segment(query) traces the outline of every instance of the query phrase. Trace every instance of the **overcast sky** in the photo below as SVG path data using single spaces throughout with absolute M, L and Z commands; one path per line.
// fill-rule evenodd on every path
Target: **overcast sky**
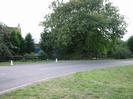
M 20 24 L 22 31 L 23 38 L 28 32 L 32 33 L 33 37 L 34 38 L 36 42 L 38 42 L 40 38 L 40 34 L 42 31 L 43 30 L 42 27 L 39 26 L 39 24 L 43 19 L 44 16 L 48 13 L 49 13 L 49 6 L 53 0 L 0 0 L 0 22 L 2 22 L 6 24 L 8 26 L 15 27 L 19 24 Z M 114 5 L 118 7 L 120 11 L 120 13 L 124 15 L 128 24 L 128 29 L 127 27 L 128 32 L 127 33 L 124 37 L 124 41 L 125 40 L 130 36 L 133 35 L 133 29 L 132 31 L 133 23 L 133 14 L 132 10 L 133 8 L 132 4 L 132 0 L 109 0 L 112 1 Z

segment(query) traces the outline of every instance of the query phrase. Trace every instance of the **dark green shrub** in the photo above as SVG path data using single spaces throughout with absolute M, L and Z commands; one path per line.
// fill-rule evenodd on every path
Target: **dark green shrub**
M 26 53 L 24 56 L 24 60 L 34 60 L 38 59 L 38 56 L 34 53 L 29 53 L 31 54 Z
M 130 51 L 133 53 L 133 36 L 131 36 L 127 41 L 127 45 Z
M 43 51 L 41 50 L 39 53 L 38 58 L 42 60 L 46 60 L 48 58 L 47 54 Z
M 113 57 L 117 59 L 124 59 L 132 57 L 131 56 L 131 52 L 127 49 L 120 49 L 113 52 Z
M 108 57 L 110 58 L 123 59 L 130 58 L 132 56 L 131 52 L 128 48 L 127 46 L 127 42 L 120 40 L 116 41 L 112 46 L 112 50 L 111 47 L 107 54 Z

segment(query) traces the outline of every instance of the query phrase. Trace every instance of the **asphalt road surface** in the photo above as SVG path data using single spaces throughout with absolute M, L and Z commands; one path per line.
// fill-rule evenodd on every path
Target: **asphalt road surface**
M 30 84 L 37 81 L 42 80 L 46 80 L 52 78 L 53 78 L 70 74 L 81 71 L 91 70 L 93 69 L 107 67 L 117 66 L 124 65 L 128 65 L 133 64 L 133 60 L 91 60 L 87 61 L 63 61 L 56 63 L 57 62 L 42 64 L 35 64 L 17 65 L 13 66 L 3 67 L 0 66 L 0 94 L 2 94 L 6 92 L 28 84 Z

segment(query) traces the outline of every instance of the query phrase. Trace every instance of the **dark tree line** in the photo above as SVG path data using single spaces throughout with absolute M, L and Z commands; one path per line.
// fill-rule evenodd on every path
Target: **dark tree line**
M 18 31 L 14 31 L 10 32 L 8 28 L 5 24 L 0 24 L 0 59 L 3 59 L 4 57 L 8 57 L 8 59 L 9 59 L 13 57 L 23 57 L 26 53 L 30 53 L 29 54 L 33 52 L 34 52 L 34 47 L 35 49 L 34 43 L 34 39 L 33 41 L 32 36 L 29 32 L 24 39 L 21 34 L 22 33 L 16 32 Z
M 10 41 L 9 33 L 7 29 L 7 26 L 3 24 L 0 24 L 0 57 L 5 56 L 11 56 L 12 54 L 12 49 L 11 51 L 12 45 Z
M 126 27 L 127 25 L 125 21 L 124 22 L 124 17 L 120 14 L 118 8 L 112 5 L 112 3 L 108 1 L 110 0 L 70 0 L 66 3 L 61 0 L 56 0 L 58 1 L 54 1 L 51 5 L 52 12 L 45 16 L 42 25 L 44 27 L 44 31 L 41 35 L 40 45 L 41 49 L 40 56 L 39 54 L 40 59 L 54 58 L 67 59 L 100 58 L 127 58 L 133 55 L 133 37 L 130 37 L 128 41 L 122 41 L 121 39 L 126 32 Z M 0 24 L 0 57 L 7 56 L 29 56 L 25 53 L 29 54 L 33 52 L 35 47 L 34 42 L 30 33 L 24 38 L 20 35 L 22 34 L 15 31 L 9 32 L 6 25 L 2 24 Z
M 132 36 L 128 39 L 127 43 L 128 47 L 132 53 L 133 55 L 133 36 Z

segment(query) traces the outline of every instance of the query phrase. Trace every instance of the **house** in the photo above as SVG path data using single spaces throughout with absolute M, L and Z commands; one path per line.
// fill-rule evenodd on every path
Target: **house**
M 17 27 L 8 27 L 7 25 L 7 28 L 10 33 L 14 31 L 18 33 L 21 33 L 21 28 L 19 23 Z

